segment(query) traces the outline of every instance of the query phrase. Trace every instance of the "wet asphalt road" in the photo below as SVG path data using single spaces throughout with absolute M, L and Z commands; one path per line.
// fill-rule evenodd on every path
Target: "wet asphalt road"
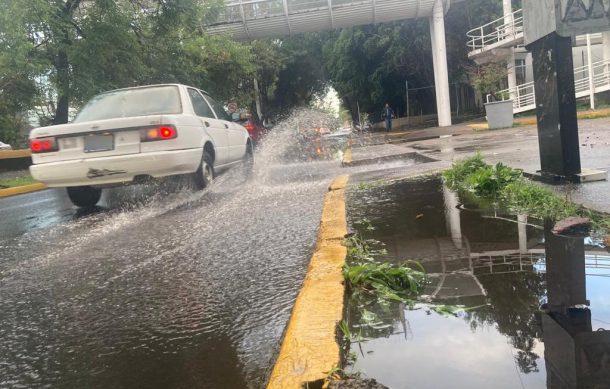
M 337 161 L 279 164 L 272 159 L 257 168 L 256 175 L 248 183 L 231 173 L 220 176 L 211 189 L 202 193 L 185 190 L 162 191 L 156 185 L 108 190 L 97 209 L 83 212 L 72 207 L 62 190 L 50 190 L 0 200 L 0 387 L 23 388 L 42 387 L 85 388 L 259 388 L 263 386 L 304 274 L 316 239 L 323 198 L 330 181 L 340 168 Z
M 96 209 L 79 210 L 71 205 L 63 190 L 53 189 L 0 200 L 0 388 L 178 388 L 235 389 L 264 387 L 315 244 L 324 196 L 331 181 L 336 175 L 370 172 L 399 172 L 416 167 L 413 160 L 397 161 L 382 165 L 342 169 L 338 161 L 288 162 L 285 156 L 296 152 L 287 135 L 278 135 L 257 152 L 255 174 L 247 181 L 232 171 L 220 176 L 209 190 L 198 192 L 157 183 L 106 190 Z
M 75 214 L 73 207 L 63 190 L 55 189 L 50 189 L 43 191 L 34 193 L 30 193 L 19 196 L 0 198 L 0 236 L 2 240 L 14 238 L 34 229 L 47 227 L 74 218 Z

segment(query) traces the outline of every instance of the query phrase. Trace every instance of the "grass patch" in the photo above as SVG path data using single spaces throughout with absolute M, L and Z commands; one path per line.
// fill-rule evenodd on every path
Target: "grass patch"
M 517 214 L 525 214 L 541 219 L 548 219 L 552 221 L 557 221 L 572 216 L 581 216 L 591 218 L 594 230 L 600 233 L 608 233 L 610 229 L 610 217 L 581 207 L 557 195 L 551 190 L 535 184 L 523 177 L 521 170 L 511 168 L 500 163 L 494 166 L 486 164 L 478 152 L 475 156 L 456 162 L 451 169 L 446 170 L 443 174 L 446 184 L 450 189 L 466 194 L 480 204 L 492 203 L 501 208 Z
M 9 188 L 28 185 L 33 184 L 38 182 L 35 180 L 30 176 L 22 176 L 24 177 L 20 177 L 8 179 L 0 179 L 0 189 L 5 188 Z

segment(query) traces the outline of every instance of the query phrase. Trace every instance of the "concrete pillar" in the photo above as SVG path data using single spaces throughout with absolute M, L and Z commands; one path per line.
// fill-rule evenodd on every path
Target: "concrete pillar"
M 516 87 L 517 89 L 517 84 L 515 64 L 515 48 L 510 48 L 509 54 L 507 58 L 507 67 L 508 87 L 510 91 L 510 98 L 514 100 L 517 98 Z
M 447 229 L 451 236 L 452 242 L 457 249 L 463 249 L 463 240 L 461 228 L 461 220 L 459 207 L 459 200 L 457 194 L 451 191 L 445 186 L 443 186 L 443 192 Z
M 515 66 L 515 50 L 513 46 L 507 50 L 510 50 L 507 60 L 507 65 L 508 87 L 510 91 L 510 98 L 514 100 L 517 96 L 516 91 L 517 84 Z M 503 0 L 503 8 L 504 20 L 505 24 L 509 26 L 506 31 L 507 34 L 513 34 L 514 30 L 512 27 L 513 19 L 512 0 Z
M 436 0 L 433 9 L 433 14 L 430 20 L 430 26 L 432 47 L 434 68 L 437 107 L 439 127 L 451 126 L 451 113 L 449 89 L 448 72 L 445 35 L 444 12 L 443 0 Z
M 528 243 L 527 234 L 527 229 L 528 215 L 517 215 L 518 227 L 519 250 L 520 254 L 527 254 L 528 252 L 527 241 Z
M 602 44 L 603 60 L 605 64 L 604 67 L 604 72 L 605 70 L 607 76 L 606 77 L 607 83 L 610 83 L 610 32 L 603 32 L 602 35 Z
M 591 40 L 590 34 L 586 34 L 587 50 L 587 60 L 589 80 L 589 88 L 590 106 L 591 110 L 595 110 L 595 90 L 594 71 L 592 55 L 592 51 Z
M 610 32 L 603 32 L 602 35 L 602 40 L 603 60 L 606 61 L 610 61 Z

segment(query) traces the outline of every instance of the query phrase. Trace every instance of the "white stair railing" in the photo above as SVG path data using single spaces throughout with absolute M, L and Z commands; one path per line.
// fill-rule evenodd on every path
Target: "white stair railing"
M 471 52 L 484 49 L 488 46 L 494 45 L 500 42 L 508 40 L 514 40 L 523 35 L 523 14 L 521 8 L 508 16 L 504 16 L 485 25 L 468 31 L 467 36 L 469 38 L 468 42 L 468 46 Z
M 530 110 L 535 108 L 535 101 L 534 82 L 529 82 L 510 89 L 499 90 L 495 95 L 495 100 L 502 101 L 512 99 L 513 101 L 514 113 L 518 113 Z M 595 93 L 610 90 L 610 61 L 598 61 L 593 64 L 593 76 Z M 577 97 L 582 97 L 590 94 L 589 85 L 589 70 L 588 66 L 582 66 L 574 69 L 575 83 L 575 90 Z M 486 99 L 488 103 L 492 101 L 493 96 L 487 94 Z

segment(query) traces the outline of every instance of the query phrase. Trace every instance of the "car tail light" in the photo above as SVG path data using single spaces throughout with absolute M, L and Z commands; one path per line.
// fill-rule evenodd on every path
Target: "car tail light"
M 254 133 L 256 128 L 254 124 L 250 122 L 247 122 L 244 126 L 249 133 L 252 134 Z
M 165 140 L 173 139 L 177 137 L 177 129 L 172 125 L 163 125 L 165 126 L 152 127 L 140 130 L 140 138 L 142 142 Z
M 30 148 L 33 153 L 42 153 L 58 151 L 57 143 L 55 137 L 48 137 L 46 138 L 39 138 L 30 140 Z

